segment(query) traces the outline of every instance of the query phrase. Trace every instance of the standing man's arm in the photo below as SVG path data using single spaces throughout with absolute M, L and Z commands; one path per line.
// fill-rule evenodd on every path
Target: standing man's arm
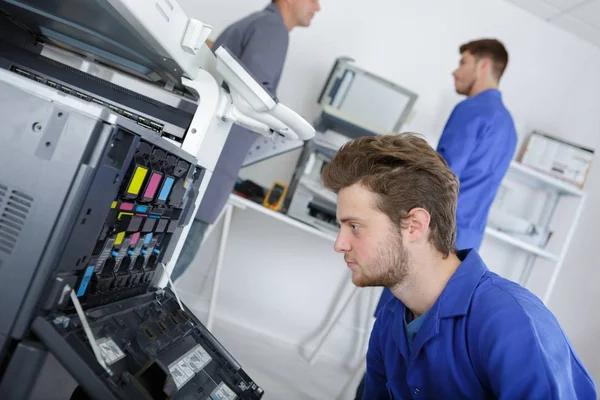
M 476 147 L 479 139 L 479 132 L 482 128 L 482 123 L 481 116 L 477 109 L 467 102 L 463 102 L 455 107 L 445 127 L 437 147 L 437 151 L 446 161 L 450 168 L 459 179 Z
M 261 83 L 270 94 L 275 95 L 279 82 L 283 68 L 287 52 L 289 40 L 289 33 L 283 24 L 276 21 L 267 20 L 263 21 L 257 21 L 252 28 L 246 35 L 240 60 L 259 83 Z
M 366 359 L 367 369 L 365 379 L 365 389 L 363 397 L 364 400 L 390 400 L 387 384 L 383 354 L 378 332 L 379 319 L 377 319 L 373 328 L 369 342 L 369 345 Z
M 571 346 L 554 317 L 547 310 L 539 311 L 539 315 L 529 316 L 515 300 L 510 300 L 492 310 L 488 310 L 488 316 L 481 319 L 477 325 L 472 327 L 476 338 L 473 344 L 475 366 L 483 379 L 488 381 L 491 390 L 496 398 L 501 400 L 524 399 L 597 399 L 596 391 L 594 383 L 572 350 Z

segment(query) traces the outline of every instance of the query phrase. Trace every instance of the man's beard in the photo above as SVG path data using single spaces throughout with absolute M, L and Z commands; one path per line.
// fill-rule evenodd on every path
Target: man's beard
M 457 94 L 462 95 L 468 96 L 473 88 L 475 84 L 475 80 L 473 79 L 466 87 L 462 88 L 456 88 L 456 90 Z
M 393 237 L 388 240 L 385 246 L 380 249 L 377 255 L 368 267 L 359 266 L 361 274 L 352 282 L 359 287 L 378 287 L 380 286 L 388 288 L 396 287 L 407 283 L 409 279 L 409 256 L 406 250 L 402 245 L 400 237 Z
M 470 81 L 461 88 L 455 87 L 457 93 L 461 95 L 469 96 L 475 85 L 477 80 L 476 76 L 476 72 L 474 68 L 471 72 L 471 76 Z

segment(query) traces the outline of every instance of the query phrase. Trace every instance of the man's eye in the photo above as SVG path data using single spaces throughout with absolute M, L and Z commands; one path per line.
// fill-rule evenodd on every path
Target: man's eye
M 358 229 L 358 225 L 356 225 L 352 224 L 351 226 L 352 230 L 356 231 Z

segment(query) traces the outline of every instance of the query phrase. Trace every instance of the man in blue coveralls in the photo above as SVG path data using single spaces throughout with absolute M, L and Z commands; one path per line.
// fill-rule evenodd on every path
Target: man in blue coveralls
M 490 208 L 515 152 L 517 136 L 512 117 L 504 105 L 498 88 L 500 80 L 508 63 L 508 54 L 502 43 L 494 39 L 483 39 L 466 43 L 460 47 L 461 58 L 459 66 L 453 73 L 456 93 L 468 96 L 454 108 L 446 124 L 437 148 L 459 180 L 460 190 L 458 200 L 456 223 L 457 232 L 456 243 L 457 249 L 479 249 L 483 238 Z M 384 290 L 375 311 L 375 315 L 393 295 L 388 289 Z
M 252 14 L 231 25 L 218 37 L 213 46 L 214 51 L 223 45 L 242 62 L 244 66 L 270 94 L 275 95 L 280 79 L 287 53 L 290 31 L 296 27 L 308 27 L 315 13 L 320 10 L 319 0 L 273 0 L 271 4 L 263 10 Z M 259 135 L 235 124 L 231 129 L 199 208 L 171 276 L 174 281 L 182 275 L 191 263 L 202 241 L 206 228 L 216 220 L 232 191 L 240 169 L 249 150 Z
M 483 238 L 489 212 L 497 191 L 514 155 L 517 141 L 517 136 L 512 117 L 504 105 L 498 88 L 500 80 L 508 63 L 508 54 L 502 43 L 492 38 L 468 42 L 460 47 L 461 58 L 459 67 L 453 72 L 456 92 L 468 97 L 454 108 L 447 122 L 438 144 L 437 150 L 444 158 L 460 182 L 457 212 L 457 249 L 479 248 Z
M 354 284 L 361 287 L 382 286 L 390 289 L 394 295 L 380 310 L 370 338 L 364 400 L 397 399 L 597 399 L 595 386 L 554 316 L 537 297 L 524 288 L 491 272 L 474 249 L 455 250 L 456 210 L 459 199 L 459 180 L 442 157 L 421 138 L 413 133 L 360 138 L 343 146 L 322 173 L 323 185 L 338 194 L 337 212 L 340 228 L 334 247 L 344 258 L 351 271 Z

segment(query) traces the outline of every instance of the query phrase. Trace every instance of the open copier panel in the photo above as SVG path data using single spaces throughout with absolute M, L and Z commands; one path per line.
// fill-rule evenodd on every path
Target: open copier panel
M 260 399 L 263 391 L 248 376 L 237 362 L 203 325 L 186 309 L 182 310 L 170 291 L 160 291 L 125 300 L 106 306 L 87 311 L 88 320 L 102 356 L 112 372 L 112 376 L 102 369 L 95 359 L 79 320 L 75 314 L 68 320 L 59 318 L 53 324 L 56 331 L 84 362 L 93 367 L 93 374 L 102 378 L 110 389 L 124 399 L 207 399 L 211 400 Z M 51 327 L 39 327 L 42 331 Z
M 171 291 L 148 292 L 155 274 L 162 273 L 163 252 L 168 250 L 178 225 L 189 220 L 186 205 L 193 204 L 194 197 L 186 194 L 197 192 L 202 170 L 160 147 L 143 140 L 137 141 L 135 135 L 119 129 L 109 154 L 110 162 L 118 163 L 121 156 L 132 153 L 126 172 L 110 204 L 104 204 L 105 218 L 92 251 L 86 256 L 78 245 L 82 233 L 76 227 L 85 225 L 93 209 L 86 207 L 95 202 L 94 191 L 90 191 L 89 204 L 83 205 L 69 243 L 60 264 L 63 270 L 75 269 L 77 273 L 76 294 L 80 299 L 101 355 L 114 375 L 107 374 L 96 361 L 86 335 L 69 301 L 64 308 L 48 318 L 70 346 L 81 350 L 83 359 L 124 398 L 160 399 L 170 397 L 176 398 L 233 400 L 242 395 L 249 399 L 262 397 L 262 390 L 246 374 L 235 360 L 186 307 L 182 308 Z
M 40 46 L 16 46 L 13 33 L 3 36 L 0 28 L 0 116 L 3 121 L 0 151 L 0 366 L 0 398 L 22 399 L 25 388 L 33 386 L 47 353 L 52 353 L 90 399 L 260 399 L 264 392 L 170 289 L 155 289 L 171 256 L 185 226 L 190 223 L 205 171 L 194 157 L 166 139 L 155 125 L 177 115 L 178 110 L 159 104 L 154 109 L 141 97 L 39 55 Z M 134 116 L 140 102 L 146 111 Z
M 132 136 L 123 131 L 118 131 L 115 151 L 123 152 L 131 150 L 133 154 L 117 192 L 106 211 L 106 216 L 92 251 L 88 254 L 75 252 L 65 255 L 64 260 L 65 265 L 75 263 L 75 267 L 85 266 L 77 283 L 77 295 L 85 306 L 90 307 L 113 302 L 146 291 L 162 261 L 162 251 L 168 248 L 173 234 L 176 230 L 183 213 L 184 196 L 194 180 L 194 169 L 188 162 L 148 142 L 139 141 L 133 150 L 128 148 L 133 140 Z M 89 209 L 85 209 L 80 216 L 80 225 L 86 225 Z M 79 241 L 79 234 L 76 227 L 73 233 L 73 242 Z
M 0 257 L 3 312 L 0 318 L 0 377 L 0 395 L 10 393 L 10 383 L 23 386 L 23 371 L 31 367 L 28 358 L 21 354 L 25 342 L 39 341 L 56 357 L 91 399 L 260 399 L 264 391 L 250 379 L 237 362 L 170 289 L 155 289 L 153 283 L 160 277 L 184 226 L 190 222 L 204 171 L 192 156 L 128 119 L 82 100 L 56 96 L 48 86 L 9 71 L 0 72 L 0 109 L 9 116 L 3 129 L 14 138 L 0 149 L 0 157 L 12 168 L 0 170 Z M 91 340 L 105 365 L 100 365 Z M 17 110 L 33 110 L 27 114 Z M 79 303 L 82 313 L 76 312 Z
M 107 185 L 92 185 L 77 217 L 69 240 L 59 263 L 59 275 L 66 281 L 75 282 L 76 295 L 85 311 L 98 348 L 112 375 L 103 370 L 95 359 L 86 334 L 69 298 L 58 298 L 56 306 L 46 319 L 71 347 L 79 350 L 80 357 L 124 399 L 160 399 L 168 397 L 198 399 L 235 399 L 242 395 L 249 399 L 262 397 L 262 389 L 252 382 L 235 360 L 189 310 L 181 305 L 170 290 L 149 291 L 153 278 L 162 272 L 163 256 L 169 252 L 173 237 L 180 225 L 190 221 L 189 206 L 193 205 L 203 170 L 186 160 L 123 129 L 117 129 L 107 154 L 106 164 L 112 164 L 126 172 L 122 178 L 116 173 L 113 180 L 120 182 L 112 195 L 107 194 Z M 100 230 L 96 238 L 89 232 Z M 100 190 L 104 199 L 99 201 Z

